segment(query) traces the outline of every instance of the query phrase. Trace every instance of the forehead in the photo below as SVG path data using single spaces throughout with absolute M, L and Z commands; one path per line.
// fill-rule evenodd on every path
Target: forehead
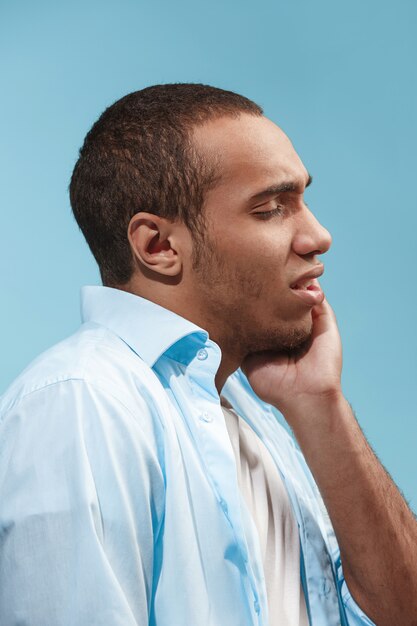
M 249 193 L 265 186 L 287 181 L 295 181 L 305 182 L 308 176 L 307 172 L 303 164 L 285 133 L 274 123 L 266 117 L 243 114 L 236 118 L 222 117 L 208 122 L 194 129 L 193 136 L 195 144 L 201 154 L 213 157 L 218 160 L 222 174 L 222 179 L 217 189 L 222 191 L 239 189 L 242 194 Z

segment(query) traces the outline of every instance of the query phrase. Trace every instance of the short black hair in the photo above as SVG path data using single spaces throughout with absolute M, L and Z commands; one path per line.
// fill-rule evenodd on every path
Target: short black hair
M 118 286 L 128 282 L 134 270 L 133 257 L 127 235 L 128 224 L 135 213 L 144 211 L 173 220 L 182 220 L 192 234 L 194 243 L 203 241 L 205 231 L 203 210 L 205 194 L 222 178 L 216 161 L 198 153 L 191 139 L 192 128 L 209 120 L 224 116 L 238 117 L 242 113 L 260 116 L 264 112 L 259 105 L 239 94 L 211 86 L 197 83 L 170 83 L 150 86 L 126 95 L 107 108 L 87 133 L 71 178 L 69 189 L 71 206 L 76 220 L 98 264 L 103 285 Z

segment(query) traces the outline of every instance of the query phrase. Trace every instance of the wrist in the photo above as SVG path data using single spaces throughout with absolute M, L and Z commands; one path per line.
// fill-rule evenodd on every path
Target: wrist
M 308 410 L 315 409 L 320 410 L 329 408 L 338 404 L 344 397 L 344 395 L 340 385 L 321 391 L 312 393 L 299 393 L 293 398 L 286 400 L 275 407 L 285 416 L 290 416 Z
M 305 398 L 303 402 L 293 406 L 283 414 L 304 454 L 308 463 L 315 463 L 320 464 L 322 460 L 323 450 L 335 449 L 342 442 L 342 447 L 345 451 L 357 439 L 359 428 L 351 407 L 341 391 L 338 393 L 330 394 L 321 397 Z
M 346 412 L 346 408 L 350 406 L 343 393 L 341 387 L 313 394 L 300 394 L 292 401 L 281 407 L 276 407 L 283 415 L 286 420 L 293 429 L 298 426 L 317 424 L 321 422 L 327 423 L 337 416 Z

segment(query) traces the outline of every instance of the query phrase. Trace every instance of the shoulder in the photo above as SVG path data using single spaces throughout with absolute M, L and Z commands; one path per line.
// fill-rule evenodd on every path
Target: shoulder
M 11 384 L 0 398 L 0 425 L 13 416 L 19 416 L 19 420 L 41 421 L 52 426 L 55 420 L 67 419 L 71 414 L 73 426 L 78 422 L 97 421 L 112 423 L 113 428 L 122 428 L 123 423 L 129 423 L 142 430 L 145 440 L 156 442 L 160 437 L 163 421 L 155 400 L 158 389 L 152 386 L 155 377 L 149 366 L 116 335 L 104 327 L 93 323 L 88 323 L 81 326 L 75 333 L 46 350 L 32 361 Z
M 147 377 L 142 375 L 147 366 L 119 337 L 104 327 L 96 324 L 89 323 L 83 325 L 73 334 L 49 348 L 36 357 L 14 380 L 0 398 L 0 410 L 1 414 L 7 411 L 29 394 L 60 383 L 80 381 L 115 394 L 125 401 L 125 392 L 132 391 L 132 382 L 139 393 L 141 389 L 141 382 Z
M 164 435 L 158 415 L 140 375 L 141 368 L 148 366 L 114 335 L 103 328 L 82 327 L 78 332 L 40 354 L 13 382 L 1 399 L 0 414 L 0 497 L 1 503 L 0 525 L 19 526 L 45 520 L 51 529 L 56 519 L 59 526 L 85 514 L 85 528 L 93 517 L 99 533 L 104 525 L 109 533 L 122 519 L 127 528 L 137 511 L 141 529 L 150 523 L 149 507 L 156 512 L 151 522 L 157 527 L 163 515 L 165 486 Z

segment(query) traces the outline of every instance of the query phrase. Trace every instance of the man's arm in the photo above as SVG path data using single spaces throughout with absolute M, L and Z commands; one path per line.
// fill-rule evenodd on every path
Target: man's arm
M 284 415 L 292 427 L 301 449 L 320 490 L 331 520 L 340 547 L 344 576 L 350 592 L 359 606 L 379 626 L 410 626 L 417 623 L 417 522 L 397 488 L 373 453 L 360 428 L 346 399 L 341 395 L 306 406 L 296 406 Z
M 163 506 L 163 477 L 153 449 L 141 428 L 141 421 L 146 420 L 148 411 L 142 399 L 138 396 L 136 416 L 106 390 L 94 387 L 82 380 L 66 380 L 43 387 L 28 394 L 0 419 L 0 625 L 5 626 L 20 624 L 46 626 L 82 624 L 106 626 L 141 626 L 148 623 L 152 592 L 154 535 Z
M 296 357 L 268 352 L 251 355 L 244 361 L 242 368 L 255 392 L 263 400 L 274 406 L 282 413 L 292 429 L 322 495 L 338 540 L 345 579 L 352 597 L 367 615 L 379 626 L 413 626 L 417 624 L 417 522 L 397 488 L 375 456 L 365 438 L 341 389 L 342 349 L 335 316 L 329 304 L 325 301 L 312 310 L 313 330 L 310 345 Z

